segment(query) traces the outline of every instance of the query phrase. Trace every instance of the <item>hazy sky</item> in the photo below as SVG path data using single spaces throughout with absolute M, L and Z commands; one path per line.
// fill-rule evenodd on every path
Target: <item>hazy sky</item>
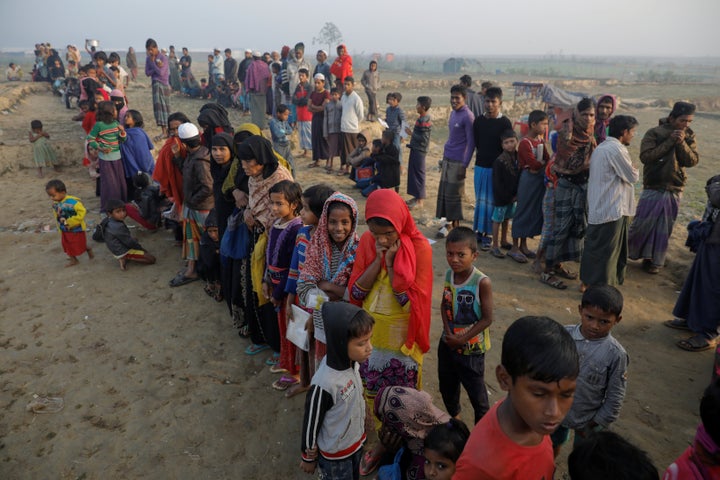
M 576 0 L 516 1 L 458 0 L 364 0 L 349 2 L 269 0 L 265 1 L 231 0 L 191 0 L 171 1 L 134 0 L 100 2 L 96 0 L 48 1 L 0 0 L 0 47 L 31 49 L 36 42 L 48 41 L 62 48 L 70 42 L 82 48 L 85 38 L 98 39 L 104 50 L 126 50 L 129 45 L 142 49 L 147 37 L 154 37 L 162 48 L 170 44 L 198 49 L 215 47 L 269 51 L 304 40 L 307 52 L 328 46 L 313 45 L 312 41 L 326 21 L 338 26 L 351 53 L 380 53 L 484 56 L 489 55 L 540 55 L 551 53 L 594 55 L 719 56 L 720 34 L 720 0 L 612 0 L 590 1 Z M 334 5 L 332 10 L 322 15 L 320 5 Z

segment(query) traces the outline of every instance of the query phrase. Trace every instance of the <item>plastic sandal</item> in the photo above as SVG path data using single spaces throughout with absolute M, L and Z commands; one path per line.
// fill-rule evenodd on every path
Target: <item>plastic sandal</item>
M 245 350 L 245 354 L 250 355 L 255 355 L 270 348 L 269 345 L 265 344 L 260 345 L 254 344 L 249 345 Z

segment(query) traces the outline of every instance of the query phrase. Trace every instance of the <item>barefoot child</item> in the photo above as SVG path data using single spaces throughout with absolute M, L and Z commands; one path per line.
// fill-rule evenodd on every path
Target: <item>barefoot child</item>
M 458 227 L 450 231 L 446 241 L 446 257 L 450 268 L 446 271 L 441 307 L 441 316 L 443 323 L 443 331 L 438 348 L 438 367 L 439 387 L 446 409 L 451 416 L 457 418 L 460 414 L 460 385 L 465 388 L 474 410 L 474 425 L 478 422 L 489 409 L 488 395 L 484 380 L 484 365 L 485 353 L 490 347 L 489 327 L 493 319 L 493 305 L 490 279 L 473 265 L 478 256 L 477 238 L 473 231 L 466 227 Z
M 38 169 L 38 177 L 43 178 L 43 167 L 51 165 L 57 172 L 57 158 L 54 150 L 48 141 L 50 135 L 43 131 L 43 123 L 39 120 L 33 120 L 31 123 L 31 132 L 29 132 L 29 140 L 33 145 L 33 156 L 35 164 Z
M 154 256 L 145 251 L 136 239 L 132 237 L 130 231 L 124 221 L 127 216 L 125 204 L 122 200 L 116 199 L 109 199 L 107 203 L 106 212 L 108 214 L 109 220 L 104 230 L 104 239 L 107 246 L 113 256 L 119 261 L 120 269 L 125 271 L 128 261 L 132 261 L 143 264 L 154 264 L 156 260 Z
M 63 249 L 70 259 L 65 266 L 70 267 L 79 264 L 77 257 L 83 253 L 87 252 L 89 259 L 95 258 L 92 249 L 87 247 L 85 216 L 86 210 L 78 197 L 68 195 L 65 184 L 60 180 L 55 179 L 46 183 L 45 191 L 53 202 L 52 206 L 61 236 L 61 241 Z

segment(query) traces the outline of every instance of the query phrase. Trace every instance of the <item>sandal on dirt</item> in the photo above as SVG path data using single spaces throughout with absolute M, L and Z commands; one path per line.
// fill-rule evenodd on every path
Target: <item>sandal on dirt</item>
M 676 343 L 676 346 L 681 349 L 692 352 L 699 352 L 707 350 L 714 348 L 717 344 L 718 338 L 708 339 L 704 334 L 699 334 L 684 340 L 681 340 Z
M 512 259 L 519 263 L 528 263 L 528 259 L 525 255 L 520 252 L 508 252 L 507 255 L 508 256 Z
M 663 323 L 666 327 L 679 330 L 688 331 L 693 331 L 689 327 L 686 320 L 676 318 L 672 320 L 668 320 Z
M 572 272 L 564 267 L 560 266 L 561 267 L 555 267 L 554 270 L 555 275 L 556 275 L 563 278 L 571 280 L 575 280 L 578 278 L 578 274 L 574 272 Z
M 535 259 L 536 257 L 536 253 L 532 251 L 528 250 L 527 252 L 522 252 L 525 257 L 529 259 Z
M 501 246 L 501 248 L 505 250 L 509 250 L 512 249 L 513 245 L 509 243 L 502 243 Z
M 308 165 L 308 168 L 314 168 L 319 167 L 318 162 L 313 162 Z
M 272 356 L 265 361 L 265 364 L 272 367 L 279 365 L 280 359 L 280 354 L 276 352 L 274 352 Z M 281 373 L 279 372 L 272 372 L 275 373 Z
M 269 345 L 265 344 L 260 345 L 256 344 L 253 343 L 245 349 L 245 354 L 250 355 L 255 355 L 270 348 Z
M 540 276 L 540 281 L 545 284 L 557 289 L 562 290 L 567 289 L 567 285 L 561 280 L 555 277 L 553 273 L 542 272 Z
M 281 378 L 272 383 L 272 387 L 276 390 L 280 391 L 284 391 L 295 384 L 299 383 L 299 380 L 291 376 L 282 375 Z
M 495 257 L 500 259 L 505 258 L 506 255 L 498 248 L 494 248 L 490 250 L 490 254 Z
M 198 280 L 200 277 L 187 277 L 182 273 L 178 273 L 169 283 L 169 287 L 176 287 L 184 285 Z
M 375 449 L 372 449 L 366 452 L 365 452 L 360 463 L 359 472 L 361 476 L 365 476 L 369 475 L 377 469 L 382 458 L 382 455 L 375 451 Z

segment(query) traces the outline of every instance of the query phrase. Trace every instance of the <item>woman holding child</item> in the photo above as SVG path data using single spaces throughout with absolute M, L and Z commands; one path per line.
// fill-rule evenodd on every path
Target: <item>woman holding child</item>
M 429 349 L 429 336 L 432 287 L 432 252 L 427 239 L 417 228 L 406 204 L 393 189 L 380 189 L 371 193 L 367 200 L 365 216 L 369 230 L 361 237 L 349 285 L 350 301 L 361 306 L 372 315 L 376 322 L 373 337 L 373 351 L 368 361 L 361 366 L 361 374 L 365 382 L 366 393 L 371 411 L 378 391 L 385 386 L 401 386 L 420 388 L 423 356 Z M 365 454 L 360 471 L 372 471 L 382 453 L 383 448 L 377 445 L 374 450 Z

